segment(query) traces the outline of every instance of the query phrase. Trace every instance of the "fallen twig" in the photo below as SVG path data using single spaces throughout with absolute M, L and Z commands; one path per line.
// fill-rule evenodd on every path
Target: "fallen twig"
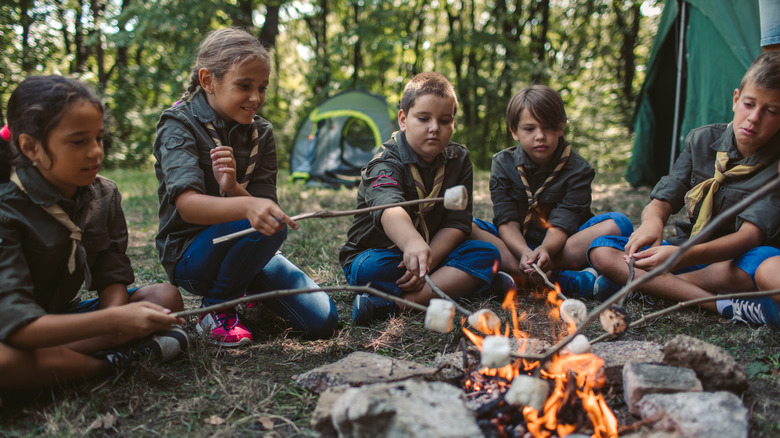
M 334 286 L 327 287 L 300 289 L 279 290 L 259 293 L 205 307 L 177 312 L 172 315 L 176 317 L 182 317 L 207 313 L 213 311 L 225 309 L 244 303 L 261 301 L 265 299 L 322 291 L 326 292 L 345 291 L 350 291 L 367 293 L 387 299 L 411 308 L 425 312 L 427 307 L 381 291 L 367 286 Z
M 757 200 L 780 187 L 780 176 L 726 210 L 712 220 L 697 234 L 681 245 L 676 252 L 663 263 L 639 278 L 631 281 L 591 312 L 585 320 L 579 325 L 575 331 L 564 338 L 544 353 L 539 355 L 513 353 L 514 357 L 532 360 L 546 361 L 568 344 L 575 336 L 580 334 L 597 319 L 602 312 L 624 299 L 626 295 L 653 279 L 672 270 L 677 261 L 692 247 L 704 241 L 717 229 L 727 221 Z

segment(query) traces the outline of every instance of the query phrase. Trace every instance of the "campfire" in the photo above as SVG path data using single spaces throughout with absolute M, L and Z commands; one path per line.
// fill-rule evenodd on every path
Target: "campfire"
M 518 312 L 515 303 L 516 289 L 507 294 L 501 307 L 511 315 L 511 326 L 508 321 L 502 329 L 495 321 L 487 321 L 496 314 L 480 315 L 469 319 L 469 324 L 484 335 L 463 327 L 463 332 L 480 351 L 482 356 L 481 367 L 465 376 L 461 384 L 480 420 L 481 426 L 487 435 L 514 437 L 532 436 L 536 438 L 562 437 L 575 433 L 586 433 L 597 438 L 618 437 L 618 423 L 600 392 L 605 380 L 603 359 L 589 352 L 588 339 L 578 337 L 546 363 L 532 362 L 520 357 L 529 348 L 530 336 L 519 328 L 526 314 Z M 569 334 L 575 332 L 577 319 L 572 317 L 572 308 L 564 305 L 559 289 L 548 291 L 547 300 L 551 305 L 551 318 L 560 319 L 562 314 Z

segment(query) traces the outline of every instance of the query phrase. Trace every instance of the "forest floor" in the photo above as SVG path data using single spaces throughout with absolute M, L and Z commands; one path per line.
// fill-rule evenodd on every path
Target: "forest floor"
M 446 335 L 424 330 L 422 313 L 410 313 L 367 327 L 354 327 L 349 323 L 354 295 L 345 291 L 331 294 L 339 313 L 339 331 L 329 340 L 305 341 L 290 335 L 276 317 L 260 307 L 244 312 L 255 335 L 255 343 L 243 349 L 219 349 L 195 335 L 193 316 L 185 326 L 193 341 L 189 352 L 166 364 L 143 362 L 134 374 L 111 381 L 101 380 L 46 389 L 30 400 L 4 401 L 0 407 L 0 436 L 194 436 L 226 436 L 301 437 L 316 436 L 309 421 L 319 397 L 295 384 L 293 377 L 361 350 L 430 365 L 437 355 L 454 352 L 463 336 L 458 329 Z M 774 327 L 733 324 L 715 314 L 690 307 L 665 315 L 639 328 L 630 329 L 622 339 L 655 341 L 662 344 L 681 333 L 724 347 L 750 375 L 750 387 L 741 398 L 750 411 L 750 437 L 771 437 L 780 435 L 780 331 Z M 136 271 L 136 285 L 166 280 L 153 245 L 157 226 L 156 180 L 151 170 L 106 171 L 105 175 L 117 181 L 123 193 L 123 205 L 131 232 L 129 253 Z M 336 257 L 351 222 L 351 217 L 300 221 L 300 231 L 291 231 L 282 250 L 289 259 L 301 267 L 322 286 L 346 285 Z M 340 210 L 354 208 L 356 189 L 307 188 L 288 182 L 285 175 L 279 175 L 279 196 L 282 207 L 289 215 L 322 209 Z M 594 185 L 593 212 L 622 211 L 636 224 L 650 192 L 649 188 L 633 188 L 614 175 L 598 176 Z M 475 217 L 492 218 L 486 172 L 475 172 Z M 629 415 L 620 394 L 606 393 L 606 399 L 623 427 L 638 420 Z M 625 305 L 630 315 L 638 316 L 669 306 L 661 301 L 633 300 Z M 518 304 L 532 316 L 548 312 L 543 302 L 521 293 Z M 550 340 L 550 327 L 545 324 L 527 328 L 532 336 Z M 465 302 L 470 309 L 500 308 L 499 301 Z M 198 307 L 200 300 L 184 291 L 186 308 Z M 597 323 L 585 332 L 590 339 L 603 332 Z M 587 302 L 590 309 L 599 303 Z

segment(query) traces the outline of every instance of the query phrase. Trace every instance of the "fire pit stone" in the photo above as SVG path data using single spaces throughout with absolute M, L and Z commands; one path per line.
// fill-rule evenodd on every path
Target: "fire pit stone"
M 686 368 L 629 362 L 623 368 L 623 391 L 624 399 L 632 414 L 637 414 L 637 403 L 645 396 L 649 394 L 687 392 L 702 392 L 702 387 L 693 370 Z
M 689 336 L 679 335 L 664 345 L 663 352 L 663 362 L 675 366 L 681 366 L 693 369 L 706 391 L 725 390 L 740 394 L 749 387 L 748 377 L 735 360 L 724 350 L 717 346 Z

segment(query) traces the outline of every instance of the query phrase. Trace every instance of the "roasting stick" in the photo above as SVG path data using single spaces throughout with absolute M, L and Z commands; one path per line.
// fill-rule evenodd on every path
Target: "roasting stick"
M 451 297 L 442 291 L 433 281 L 428 274 L 425 274 L 424 278 L 426 282 L 433 291 L 440 297 L 453 303 L 456 309 L 467 316 L 470 316 L 474 313 L 465 308 L 458 303 Z
M 322 210 L 300 214 L 290 217 L 294 221 L 311 218 L 327 218 L 356 215 L 385 209 L 395 207 L 403 207 L 434 202 L 443 202 L 446 209 L 451 210 L 462 210 L 466 209 L 468 202 L 468 194 L 465 186 L 461 185 L 446 189 L 443 197 L 427 199 L 420 199 L 400 202 L 357 209 L 338 211 Z M 248 235 L 258 230 L 250 227 L 244 230 L 233 233 L 213 239 L 212 244 L 217 244 Z
M 693 246 L 700 243 L 709 237 L 713 232 L 748 206 L 769 193 L 780 188 L 780 176 L 743 199 L 716 217 L 710 222 L 697 234 L 682 244 L 674 254 L 663 263 L 650 271 L 640 278 L 632 280 L 611 297 L 606 300 L 589 314 L 586 320 L 575 331 L 564 338 L 546 352 L 538 355 L 513 353 L 513 357 L 533 360 L 546 361 L 568 344 L 576 335 L 580 334 L 599 317 L 602 312 L 624 299 L 627 294 L 643 285 L 654 278 L 670 271 L 683 254 Z M 719 299 L 727 295 L 722 295 L 717 297 L 707 297 L 711 299 Z M 769 294 L 777 291 L 766 291 L 767 296 Z
M 561 289 L 551 282 L 543 271 L 539 267 L 536 263 L 532 263 L 531 265 L 534 269 L 542 278 L 546 285 L 553 290 L 558 290 L 558 298 L 563 300 L 567 299 L 565 295 L 559 290 Z
M 389 294 L 380 291 L 369 286 L 333 286 L 329 287 L 281 290 L 265 292 L 251 295 L 205 307 L 187 310 L 174 313 L 171 316 L 178 317 L 182 317 L 207 313 L 213 311 L 232 307 L 247 302 L 255 302 L 270 298 L 273 298 L 320 291 L 328 292 L 343 291 L 363 292 L 378 296 L 415 309 L 424 312 L 428 309 L 426 306 Z

